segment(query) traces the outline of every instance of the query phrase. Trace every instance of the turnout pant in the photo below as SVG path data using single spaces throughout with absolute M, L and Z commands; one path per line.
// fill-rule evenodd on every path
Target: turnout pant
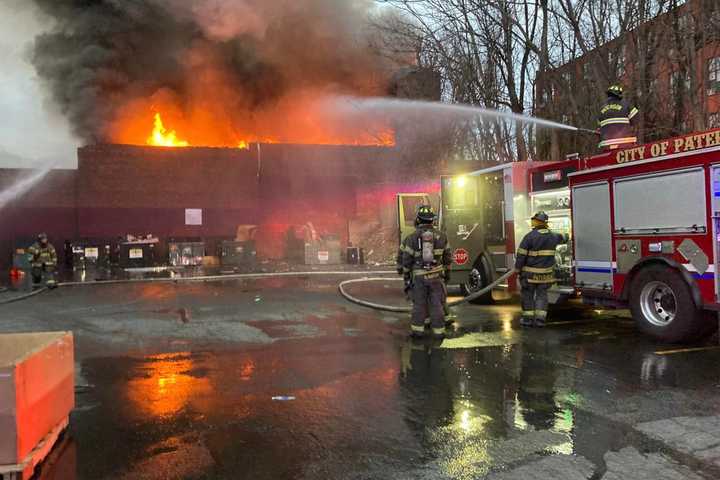
M 530 321 L 535 320 L 544 322 L 547 317 L 548 303 L 548 291 L 552 285 L 551 283 L 530 283 L 527 278 L 521 278 L 521 290 L 522 314 L 523 318 Z
M 425 318 L 430 317 L 433 333 L 440 334 L 444 333 L 445 327 L 445 315 L 444 310 L 445 294 L 445 290 L 442 278 L 435 278 L 429 279 L 422 276 L 416 276 L 414 280 L 412 292 L 413 308 L 411 317 L 412 323 L 411 327 L 413 332 L 420 333 L 424 332 L 425 324 Z
M 47 274 L 46 275 L 46 281 L 48 285 L 55 285 L 55 266 L 53 265 L 41 264 L 43 265 L 36 265 L 32 266 L 31 272 L 33 283 L 38 284 L 42 283 L 43 279 L 43 273 Z

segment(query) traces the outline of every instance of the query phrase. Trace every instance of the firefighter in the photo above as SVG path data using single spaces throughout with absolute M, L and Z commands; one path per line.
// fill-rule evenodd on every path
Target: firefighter
M 42 233 L 38 235 L 37 240 L 28 250 L 28 254 L 32 269 L 31 271 L 33 284 L 41 284 L 44 272 L 47 278 L 46 285 L 50 288 L 54 288 L 57 284 L 54 276 L 57 265 L 57 254 L 55 248 L 49 242 L 47 234 Z
M 446 235 L 434 227 L 435 214 L 430 206 L 424 205 L 419 207 L 416 222 L 417 227 L 416 231 L 405 238 L 401 247 L 401 272 L 404 276 L 406 292 L 410 291 L 413 303 L 411 333 L 415 336 L 420 336 L 424 334 L 425 324 L 425 318 L 429 316 L 433 335 L 440 337 L 444 336 L 445 328 L 445 319 L 444 304 L 446 300 L 445 283 L 448 277 L 447 269 L 453 260 Z
M 536 213 L 531 220 L 533 229 L 524 237 L 517 252 L 515 269 L 520 275 L 522 306 L 521 326 L 531 326 L 544 327 L 547 315 L 548 301 L 548 290 L 557 281 L 554 273 L 556 246 L 568 242 L 568 234 L 559 234 L 551 232 L 548 228 L 548 215 L 542 211 Z
M 612 85 L 607 90 L 608 98 L 601 110 L 598 122 L 600 129 L 601 140 L 599 144 L 599 148 L 605 150 L 612 150 L 636 144 L 637 138 L 634 133 L 634 119 L 638 112 L 637 107 L 631 107 L 628 102 L 623 100 L 623 88 L 619 85 Z
M 443 292 L 444 290 L 443 307 L 446 325 L 452 324 L 454 317 L 450 310 L 447 302 L 448 298 L 447 285 L 450 277 L 448 272 L 446 270 L 444 277 Z M 396 258 L 396 268 L 398 275 L 403 275 L 403 258 L 404 246 L 401 242 Z M 410 301 L 411 299 L 412 301 L 411 288 L 412 283 L 406 283 L 404 292 Z M 426 325 L 430 325 L 430 318 L 426 316 L 425 323 Z M 416 230 L 419 225 L 417 216 L 414 223 Z

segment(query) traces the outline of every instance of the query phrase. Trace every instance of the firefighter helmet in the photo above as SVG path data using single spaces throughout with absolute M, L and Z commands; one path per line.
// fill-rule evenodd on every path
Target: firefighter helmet
M 422 205 L 418 207 L 416 222 L 418 224 L 432 224 L 435 220 L 436 216 L 431 206 L 429 205 Z
M 610 86 L 609 85 L 607 92 L 610 95 L 614 96 L 618 98 L 622 98 L 624 92 L 622 86 L 618 84 L 614 84 Z
M 49 239 L 48 238 L 47 234 L 43 232 L 43 233 L 38 234 L 37 239 L 40 242 L 45 242 Z
M 549 219 L 548 215 L 543 211 L 538 211 L 531 219 L 533 226 L 533 227 L 540 226 L 544 226 L 548 224 Z

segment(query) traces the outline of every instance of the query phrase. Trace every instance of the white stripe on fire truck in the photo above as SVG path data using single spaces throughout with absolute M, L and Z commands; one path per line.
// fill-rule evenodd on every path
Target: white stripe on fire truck
M 698 272 L 697 268 L 690 264 L 683 264 L 683 265 L 689 272 L 696 273 Z M 714 273 L 715 271 L 715 266 L 710 264 L 705 272 L 706 273 Z

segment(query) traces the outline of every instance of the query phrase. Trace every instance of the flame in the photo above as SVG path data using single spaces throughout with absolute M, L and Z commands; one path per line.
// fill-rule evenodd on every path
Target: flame
M 188 147 L 190 144 L 186 141 L 182 140 L 178 140 L 176 132 L 173 130 L 167 130 L 163 124 L 160 113 L 156 113 L 154 117 L 154 128 L 152 134 L 147 140 L 147 145 L 167 147 Z
M 231 148 L 246 150 L 254 143 L 267 144 L 285 143 L 315 145 L 376 146 L 395 147 L 395 130 L 381 119 L 369 121 L 365 119 L 356 125 L 351 122 L 345 124 L 337 118 L 320 113 L 315 113 L 310 109 L 305 113 L 290 112 L 290 121 L 277 122 L 271 114 L 259 115 L 256 125 L 243 123 L 242 119 L 236 122 L 231 119 L 200 109 L 190 113 L 184 112 L 175 105 L 169 103 L 160 108 L 155 104 L 150 107 L 131 104 L 119 118 L 113 129 L 113 142 L 125 144 L 144 144 L 160 147 L 188 147 L 193 146 Z M 148 110 L 153 113 L 153 129 L 148 128 Z M 172 117 L 173 128 L 168 127 L 163 121 L 163 114 L 166 122 Z

